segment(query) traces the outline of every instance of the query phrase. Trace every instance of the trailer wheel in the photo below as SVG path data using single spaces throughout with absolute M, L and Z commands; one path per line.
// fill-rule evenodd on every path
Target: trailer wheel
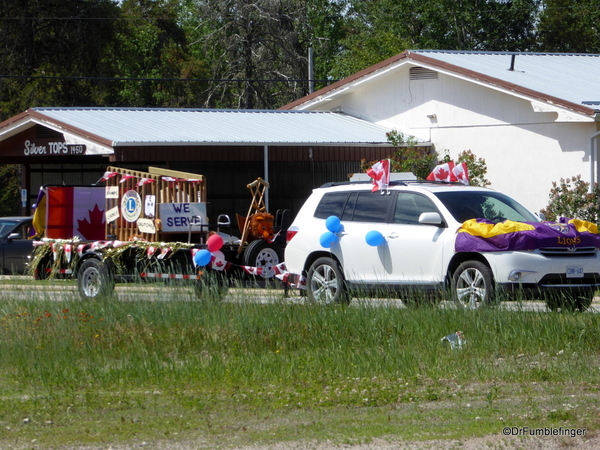
M 254 267 L 261 268 L 262 272 L 261 276 L 264 278 L 270 278 L 274 275 L 273 267 L 279 264 L 283 261 L 283 253 L 280 246 L 262 239 L 258 239 L 249 244 L 244 251 L 243 257 L 244 265 Z
M 47 255 L 42 257 L 38 263 L 34 270 L 34 276 L 33 274 L 35 280 L 44 280 L 49 278 L 52 269 L 53 261 L 51 255 Z
M 83 299 L 94 299 L 100 297 L 112 295 L 115 283 L 110 271 L 105 263 L 95 258 L 91 258 L 84 261 L 81 265 L 78 271 L 78 288 L 80 295 Z

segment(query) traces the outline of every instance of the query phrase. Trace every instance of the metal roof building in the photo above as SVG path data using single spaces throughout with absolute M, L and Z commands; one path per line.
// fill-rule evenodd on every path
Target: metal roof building
M 292 109 L 307 110 L 332 99 L 358 85 L 374 79 L 401 65 L 410 64 L 448 74 L 511 93 L 548 102 L 590 115 L 600 112 L 600 77 L 596 75 L 600 72 L 600 54 L 590 54 L 491 52 L 431 50 L 408 50 L 284 106 L 282 109 Z
M 34 201 L 38 186 L 45 184 L 89 184 L 98 181 L 107 165 L 114 165 L 143 170 L 149 165 L 206 175 L 208 196 L 215 217 L 221 213 L 232 213 L 246 209 L 249 199 L 246 185 L 259 176 L 271 183 L 269 196 L 274 208 L 297 208 L 314 187 L 327 181 L 347 179 L 348 173 L 360 171 L 360 159 L 375 160 L 389 156 L 391 149 L 386 137 L 389 128 L 343 114 L 330 112 L 245 110 L 171 109 L 147 108 L 32 108 L 0 124 L 0 163 L 18 163 L 24 166 L 23 185 L 29 189 L 30 204 Z
M 116 108 L 34 108 L 0 125 L 0 139 L 37 124 L 59 132 L 69 134 L 71 139 L 88 139 L 95 147 L 85 154 L 111 154 L 114 147 L 158 145 L 305 145 L 341 145 L 345 146 L 388 145 L 385 134 L 390 130 L 375 124 L 339 113 L 311 111 L 232 110 L 178 109 Z

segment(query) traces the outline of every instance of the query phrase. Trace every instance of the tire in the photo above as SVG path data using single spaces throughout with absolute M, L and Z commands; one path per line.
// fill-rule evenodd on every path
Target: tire
M 114 280 L 106 264 L 98 259 L 91 258 L 84 261 L 79 268 L 77 280 L 79 293 L 82 299 L 93 299 L 103 297 L 108 297 L 112 295 L 114 291 Z
M 347 304 L 350 302 L 350 297 L 346 289 L 344 276 L 341 268 L 335 260 L 327 257 L 323 257 L 316 260 L 311 266 L 308 272 L 307 279 L 307 297 L 310 302 L 322 304 L 332 304 L 336 303 Z
M 47 255 L 41 258 L 34 270 L 34 274 L 33 275 L 35 280 L 44 280 L 49 278 L 51 273 L 52 266 L 53 264 L 52 257 Z
M 244 251 L 243 257 L 244 265 L 254 267 L 261 268 L 262 272 L 261 276 L 264 278 L 271 278 L 274 274 L 273 267 L 283 262 L 283 253 L 280 246 L 261 239 L 250 242 Z
M 492 271 L 487 265 L 479 261 L 472 260 L 463 262 L 454 273 L 452 283 L 452 296 L 456 304 L 467 309 L 476 309 L 482 306 L 491 306 L 496 302 L 495 295 L 495 289 Z
M 559 293 L 552 295 L 552 293 L 548 295 L 545 301 L 548 308 L 552 311 L 557 311 L 559 310 L 573 312 L 577 311 L 584 312 L 591 306 L 595 293 L 593 290 L 588 292 L 582 292 L 570 293 L 563 295 Z

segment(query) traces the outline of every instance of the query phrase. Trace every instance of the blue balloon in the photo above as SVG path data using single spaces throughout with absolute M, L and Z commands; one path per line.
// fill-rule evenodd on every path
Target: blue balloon
M 331 215 L 327 218 L 325 223 L 327 230 L 333 233 L 336 233 L 340 231 L 341 225 L 340 219 L 336 216 Z
M 372 230 L 367 233 L 365 237 L 366 243 L 371 246 L 376 247 L 384 243 L 385 239 L 381 232 L 374 230 Z
M 205 266 L 209 264 L 211 260 L 212 255 L 211 254 L 207 249 L 201 249 L 195 254 L 194 258 L 194 262 L 195 262 L 197 266 Z
M 328 231 L 328 232 L 323 233 L 320 238 L 320 242 L 321 246 L 325 248 L 329 248 L 333 246 L 337 241 L 337 236 L 332 232 Z

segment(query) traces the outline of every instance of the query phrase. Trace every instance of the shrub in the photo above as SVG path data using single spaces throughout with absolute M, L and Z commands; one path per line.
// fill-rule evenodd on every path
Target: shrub
M 434 150 L 432 153 L 428 147 L 417 147 L 417 139 L 413 136 L 406 136 L 402 133 L 394 130 L 386 134 L 388 141 L 396 147 L 395 153 L 390 157 L 391 163 L 390 172 L 411 172 L 419 179 L 425 179 L 431 172 L 437 163 L 438 155 Z M 372 166 L 375 162 L 367 162 L 364 158 L 361 162 L 361 169 L 366 170 Z
M 540 211 L 546 216 L 546 220 L 555 221 L 561 217 L 574 218 L 588 221 L 593 223 L 597 222 L 599 210 L 598 202 L 600 194 L 597 183 L 594 187 L 593 192 L 590 192 L 590 183 L 581 179 L 581 175 L 577 175 L 571 178 L 560 179 L 560 184 L 556 182 L 552 182 L 552 188 L 549 195 L 549 203 L 546 208 Z

